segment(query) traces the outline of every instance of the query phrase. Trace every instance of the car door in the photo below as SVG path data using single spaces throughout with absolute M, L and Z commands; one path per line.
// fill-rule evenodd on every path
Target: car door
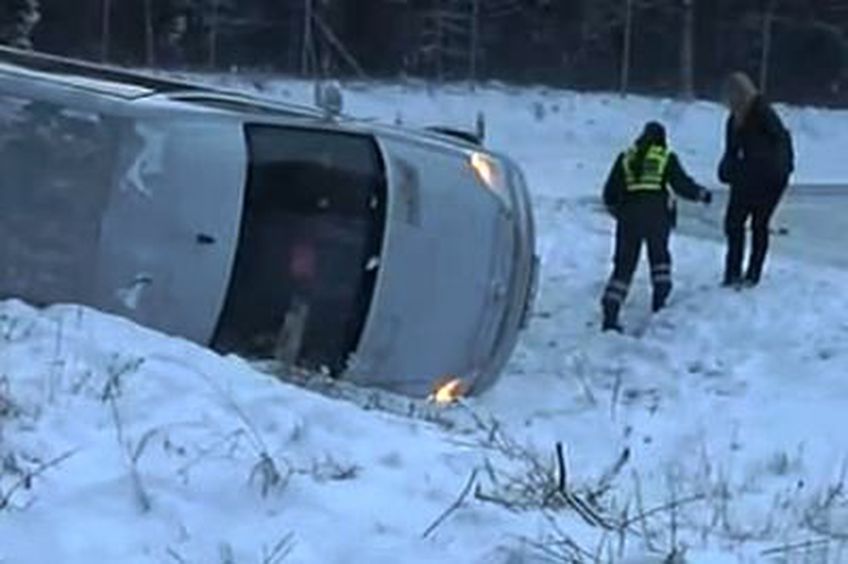
M 101 225 L 95 303 L 100 308 L 132 319 L 147 326 L 205 344 L 213 335 L 229 282 L 239 231 L 246 172 L 246 150 L 242 124 L 222 118 L 184 116 L 137 118 L 126 124 L 115 182 Z

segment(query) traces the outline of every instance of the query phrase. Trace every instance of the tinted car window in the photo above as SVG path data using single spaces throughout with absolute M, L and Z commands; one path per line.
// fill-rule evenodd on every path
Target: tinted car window
M 363 327 L 374 288 L 383 233 L 385 192 L 380 157 L 375 143 L 369 137 L 306 129 L 254 126 L 247 129 L 250 165 L 240 241 L 233 277 L 216 344 L 258 356 L 273 356 L 309 368 L 343 372 L 350 353 L 354 351 Z

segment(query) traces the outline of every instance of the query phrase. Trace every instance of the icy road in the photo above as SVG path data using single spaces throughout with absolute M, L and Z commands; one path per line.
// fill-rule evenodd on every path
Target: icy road
M 774 249 L 776 253 L 803 261 L 848 269 L 848 253 L 845 249 L 845 235 L 848 231 L 848 184 L 827 186 L 807 185 L 792 185 L 777 211 L 772 230 L 775 236 Z M 712 240 L 720 243 L 724 241 L 723 224 L 728 192 L 720 187 L 716 187 L 714 206 L 708 207 L 683 201 L 679 203 L 679 232 L 689 236 Z M 582 204 L 601 214 L 605 213 L 599 195 L 580 200 Z

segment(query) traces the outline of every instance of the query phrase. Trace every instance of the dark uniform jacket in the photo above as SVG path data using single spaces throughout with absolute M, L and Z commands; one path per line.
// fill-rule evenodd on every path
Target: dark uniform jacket
M 732 189 L 740 196 L 753 199 L 768 198 L 778 196 L 786 187 L 790 175 L 794 169 L 794 154 L 791 137 L 776 112 L 762 97 L 758 96 L 753 102 L 743 123 L 738 125 L 732 113 L 726 124 L 725 152 L 719 166 L 718 177 L 723 183 L 730 184 Z
M 696 201 L 703 198 L 706 190 L 694 181 L 685 171 L 675 153 L 669 150 L 667 163 L 664 172 L 660 190 L 636 190 L 628 189 L 628 182 L 625 164 L 627 153 L 620 154 L 610 172 L 603 191 L 603 201 L 608 211 L 619 219 L 632 213 L 655 214 L 659 220 L 664 217 L 673 220 L 673 208 L 672 194 L 668 189 L 670 184 L 674 195 L 690 200 Z

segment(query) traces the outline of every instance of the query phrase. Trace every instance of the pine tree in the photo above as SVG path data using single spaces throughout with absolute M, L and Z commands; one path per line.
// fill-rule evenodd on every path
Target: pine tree
M 0 43 L 22 49 L 33 49 L 32 34 L 41 18 L 39 0 L 4 0 L 0 6 Z

